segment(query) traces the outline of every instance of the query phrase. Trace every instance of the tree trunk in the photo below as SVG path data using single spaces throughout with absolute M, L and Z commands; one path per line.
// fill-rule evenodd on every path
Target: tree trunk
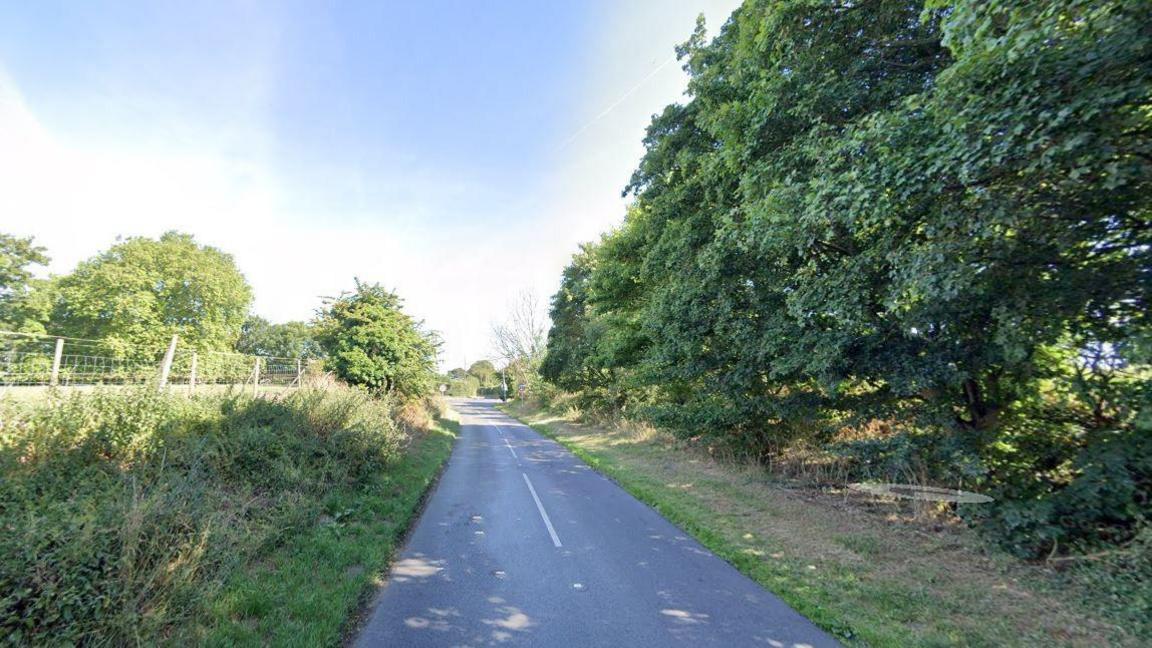
M 980 429 L 988 429 L 997 425 L 999 408 L 986 402 L 979 382 L 974 378 L 967 378 L 962 385 L 965 401 L 970 419 L 960 421 L 964 426 Z

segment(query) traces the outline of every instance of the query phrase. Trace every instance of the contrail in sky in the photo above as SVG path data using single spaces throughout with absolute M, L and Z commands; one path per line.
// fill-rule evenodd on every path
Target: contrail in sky
M 647 82 L 651 78 L 670 63 L 676 60 L 676 55 L 673 55 L 652 70 L 638 82 L 602 111 L 594 118 L 582 126 L 560 145 L 557 150 L 563 150 L 574 141 L 586 130 L 598 121 L 607 115 Z

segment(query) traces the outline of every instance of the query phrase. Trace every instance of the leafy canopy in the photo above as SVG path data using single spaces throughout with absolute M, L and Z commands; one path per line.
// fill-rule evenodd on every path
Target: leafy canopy
M 22 238 L 0 233 L 0 328 L 28 332 L 43 332 L 42 322 L 46 320 L 50 305 L 41 298 L 45 282 L 34 279 L 31 266 L 45 265 L 50 261 L 43 247 L 35 245 L 32 238 Z
M 496 367 L 489 360 L 481 360 L 473 363 L 467 370 L 467 374 L 473 377 L 477 380 L 479 388 L 495 387 L 499 382 Z
M 242 327 L 241 334 L 236 346 L 237 352 L 254 355 L 309 359 L 321 357 L 323 352 L 315 338 L 313 328 L 307 322 L 293 321 L 280 324 L 274 324 L 259 316 L 249 316 Z
M 423 330 L 422 324 L 403 312 L 401 298 L 377 284 L 368 284 L 356 279 L 356 291 L 337 298 L 322 311 L 315 322 L 316 338 L 327 355 L 326 363 L 343 381 L 388 393 L 396 393 L 408 398 L 418 398 L 432 393 L 436 383 L 436 364 L 439 341 L 435 334 Z
M 236 266 L 232 256 L 212 247 L 198 244 L 191 235 L 168 231 L 158 240 L 141 237 L 128 239 L 79 265 L 74 272 L 56 280 L 51 325 L 52 332 L 74 337 L 101 339 L 124 355 L 150 358 L 165 348 L 173 334 L 178 334 L 184 348 L 225 351 L 233 349 L 238 340 L 252 300 L 251 288 Z
M 799 437 L 827 444 L 844 428 L 870 425 L 898 431 L 868 449 L 845 449 L 866 470 L 929 471 L 932 480 L 982 485 L 1003 497 L 987 510 L 1019 553 L 1046 551 L 1059 542 L 1130 537 L 1148 501 L 1152 470 L 1148 420 L 1152 227 L 1152 30 L 1144 0 L 1046 0 L 834 2 L 747 0 L 709 43 L 701 25 L 679 52 L 690 77 L 688 102 L 669 106 L 652 120 L 645 140 L 646 152 L 626 190 L 635 200 L 622 226 L 575 256 L 552 303 L 552 326 L 541 371 L 551 382 L 611 406 L 629 406 L 685 435 L 709 435 L 759 460 Z

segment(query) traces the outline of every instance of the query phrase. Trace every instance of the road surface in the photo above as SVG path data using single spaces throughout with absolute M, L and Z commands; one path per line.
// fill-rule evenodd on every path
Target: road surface
M 461 435 L 443 475 L 354 645 L 362 647 L 497 646 L 836 646 L 836 641 L 656 513 L 554 442 L 496 410 L 491 401 L 459 399 L 453 402 L 462 419 Z

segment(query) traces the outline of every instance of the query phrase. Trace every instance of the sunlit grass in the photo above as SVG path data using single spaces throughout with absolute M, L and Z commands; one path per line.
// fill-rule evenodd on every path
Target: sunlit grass
M 505 410 L 555 439 L 696 538 L 700 542 L 847 644 L 877 646 L 933 646 L 1138 645 L 1138 637 L 1126 629 L 1095 619 L 1092 610 L 1078 602 L 1085 592 L 1062 591 L 1051 573 L 994 552 L 967 530 L 956 526 L 930 529 L 878 507 L 870 508 L 850 502 L 845 495 L 787 487 L 773 482 L 761 469 L 716 461 L 656 433 L 637 434 L 614 426 L 591 426 L 513 402 Z
M 217 646 L 312 646 L 335 645 L 356 629 L 355 611 L 377 587 L 400 540 L 417 510 L 419 503 L 450 451 L 459 426 L 456 421 L 440 420 L 436 428 L 417 439 L 402 462 L 366 488 L 337 491 L 324 498 L 323 513 L 313 526 L 236 574 L 224 588 L 210 612 L 209 620 L 196 630 L 196 641 Z

